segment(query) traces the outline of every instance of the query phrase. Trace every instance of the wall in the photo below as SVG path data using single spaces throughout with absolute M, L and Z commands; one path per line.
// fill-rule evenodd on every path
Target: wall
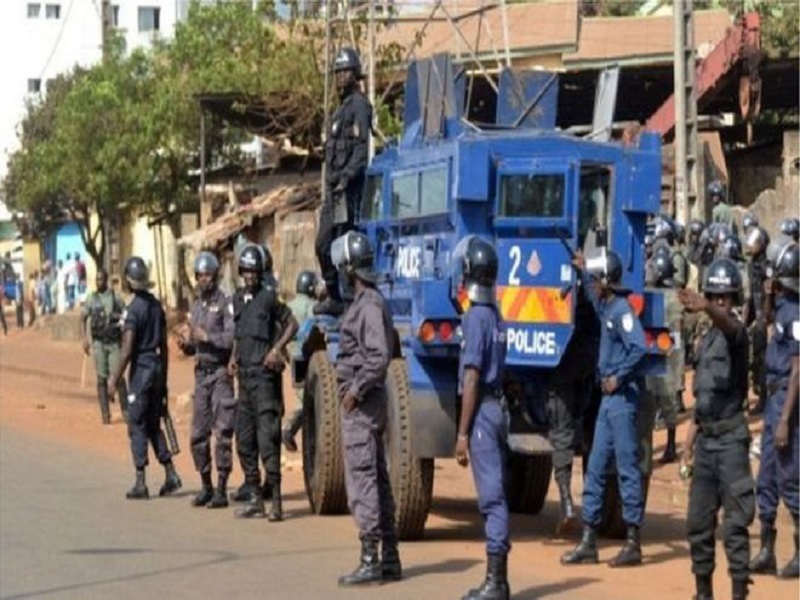
M 777 184 L 782 172 L 782 143 L 778 141 L 768 145 L 764 145 L 742 150 L 729 154 L 728 159 L 728 164 L 731 175 L 732 204 L 747 206 L 753 203 L 759 194 L 765 190 L 776 188 Z
M 122 265 L 130 256 L 140 256 L 150 268 L 150 279 L 155 285 L 151 291 L 171 308 L 176 307 L 177 277 L 177 259 L 175 239 L 167 225 L 156 225 L 150 229 L 147 217 L 138 217 L 123 225 L 120 237 Z

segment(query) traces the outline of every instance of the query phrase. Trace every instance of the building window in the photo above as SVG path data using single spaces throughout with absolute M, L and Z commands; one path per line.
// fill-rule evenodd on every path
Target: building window
M 46 4 L 46 19 L 60 19 L 61 7 L 59 4 Z
M 41 8 L 41 4 L 37 3 L 27 3 L 27 18 L 39 18 Z
M 120 5 L 113 5 L 112 8 L 111 26 L 117 28 L 119 27 L 119 17 Z
M 160 31 L 160 8 L 156 7 L 138 7 L 138 31 L 141 32 Z
M 40 93 L 41 89 L 41 79 L 35 78 L 37 79 L 28 79 L 27 87 L 29 94 L 33 94 Z

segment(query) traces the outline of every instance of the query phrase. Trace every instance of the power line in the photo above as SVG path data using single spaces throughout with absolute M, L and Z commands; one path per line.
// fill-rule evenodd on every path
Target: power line
M 62 37 L 74 3 L 74 0 L 70 0 L 68 5 L 58 33 L 44 66 L 39 77 L 40 81 L 44 76 L 46 71 L 60 43 Z

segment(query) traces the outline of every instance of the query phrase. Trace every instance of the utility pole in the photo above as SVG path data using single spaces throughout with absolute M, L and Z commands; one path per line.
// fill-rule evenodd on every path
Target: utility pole
M 696 76 L 696 65 L 693 18 L 693 0 L 674 0 L 673 4 L 675 117 L 675 215 L 678 220 L 688 224 L 689 219 L 698 215 L 696 206 L 698 181 L 697 165 L 698 161 Z
M 108 59 L 110 52 L 111 35 L 113 24 L 113 11 L 111 3 L 111 0 L 101 0 L 101 36 L 102 52 L 103 62 Z

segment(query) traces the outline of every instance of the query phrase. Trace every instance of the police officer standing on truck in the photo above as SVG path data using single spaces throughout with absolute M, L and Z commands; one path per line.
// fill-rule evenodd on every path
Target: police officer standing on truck
M 312 310 L 316 293 L 317 279 L 316 275 L 310 271 L 302 271 L 297 278 L 295 288 L 296 296 L 287 304 L 298 324 L 304 323 L 312 314 Z M 294 387 L 297 395 L 297 405 L 283 431 L 283 443 L 287 450 L 295 453 L 298 449 L 294 438 L 301 426 L 303 411 L 303 381 Z M 290 357 L 297 354 L 296 341 L 290 344 Z
M 597 372 L 602 392 L 602 397 L 584 484 L 583 503 L 583 516 L 584 526 L 582 538 L 576 548 L 560 558 L 563 565 L 598 563 L 596 531 L 601 519 L 603 501 L 609 465 L 615 458 L 623 504 L 623 518 L 627 526 L 626 542 L 619 554 L 608 564 L 612 567 L 638 566 L 642 561 L 639 529 L 643 518 L 643 500 L 638 459 L 637 407 L 643 384 L 640 372 L 646 349 L 643 329 L 627 299 L 629 291 L 622 286 L 623 267 L 620 257 L 612 251 L 602 248 L 599 255 L 585 259 L 581 253 L 576 254 L 573 263 L 582 272 L 584 293 L 588 295 L 598 315 L 601 327 L 600 356 Z
M 135 256 L 127 260 L 124 270 L 125 285 L 134 296 L 124 313 L 124 319 L 121 356 L 108 381 L 108 395 L 113 394 L 126 367 L 130 362 L 129 381 L 130 390 L 129 405 L 129 434 L 136 475 L 135 485 L 127 494 L 127 499 L 146 499 L 150 496 L 145 480 L 145 469 L 148 464 L 148 441 L 165 470 L 165 481 L 158 492 L 161 497 L 181 489 L 182 483 L 174 467 L 160 423 L 167 400 L 168 354 L 167 344 L 166 315 L 160 303 L 148 290 L 152 285 L 149 279 L 149 271 L 142 258 Z
M 178 338 L 178 345 L 185 355 L 195 355 L 195 387 L 194 391 L 191 442 L 192 455 L 195 467 L 202 480 L 201 490 L 192 501 L 194 507 L 223 508 L 228 506 L 226 491 L 227 483 L 232 467 L 232 442 L 234 425 L 235 401 L 232 378 L 227 370 L 233 343 L 234 325 L 231 299 L 218 286 L 219 262 L 213 253 L 205 251 L 198 254 L 194 262 L 194 270 L 197 283 L 198 295 L 191 312 L 189 336 Z M 212 482 L 211 438 L 212 430 L 216 438 L 215 457 L 218 478 L 216 490 Z
M 347 293 L 354 293 L 353 300 L 343 317 L 340 332 L 340 342 L 336 365 L 338 396 L 341 403 L 342 439 L 344 450 L 345 478 L 349 507 L 359 530 L 361 553 L 359 565 L 352 573 L 339 578 L 339 586 L 366 585 L 401 579 L 402 573 L 395 523 L 395 505 L 386 463 L 383 437 L 387 424 L 387 396 L 385 380 L 391 357 L 395 333 L 385 300 L 376 286 L 377 275 L 374 269 L 374 254 L 368 239 L 359 232 L 351 231 L 336 240 L 332 247 L 332 262 L 341 274 Z M 382 547 L 380 560 L 378 554 L 379 543 Z
M 352 229 L 360 207 L 362 191 L 369 157 L 369 142 L 372 126 L 372 106 L 360 89 L 359 82 L 362 78 L 360 58 L 354 49 L 347 47 L 340 50 L 335 59 L 334 68 L 340 103 L 331 119 L 325 147 L 325 196 L 320 215 L 319 227 L 316 242 L 316 252 L 327 291 L 327 298 L 314 307 L 314 313 L 339 316 L 345 310 L 340 293 L 337 273 L 330 256 L 331 245 L 334 239 Z
M 688 311 L 705 313 L 711 320 L 710 329 L 698 339 L 697 360 L 694 381 L 694 414 L 689 426 L 682 456 L 682 472 L 693 467 L 688 506 L 687 529 L 698 600 L 711 600 L 713 596 L 712 576 L 715 566 L 715 535 L 718 509 L 724 508 L 724 539 L 732 585 L 732 600 L 744 600 L 747 595 L 749 579 L 749 543 L 748 528 L 754 517 L 755 496 L 749 458 L 750 433 L 743 412 L 743 402 L 747 393 L 748 339 L 746 329 L 733 312 L 734 304 L 738 303 L 742 290 L 740 274 L 734 262 L 726 258 L 718 258 L 705 270 L 702 296 L 689 290 L 680 290 L 679 297 Z
M 765 411 L 761 447 L 761 461 L 757 484 L 758 513 L 761 524 L 761 549 L 750 564 L 750 572 L 759 574 L 776 573 L 777 563 L 774 549 L 777 532 L 775 526 L 779 498 L 783 500 L 794 522 L 794 555 L 778 573 L 778 577 L 797 579 L 800 575 L 800 563 L 798 559 L 798 539 L 800 523 L 800 423 L 798 414 L 798 395 L 800 391 L 800 308 L 798 302 L 800 287 L 800 259 L 797 242 L 785 241 L 777 250 L 772 269 L 772 277 L 765 286 L 766 301 L 774 304 L 774 334 L 768 346 L 766 360 L 768 398 Z
M 297 332 L 298 325 L 287 306 L 280 301 L 273 285 L 264 285 L 265 265 L 272 265 L 272 259 L 267 249 L 251 243 L 242 249 L 238 260 L 239 272 L 244 281 L 244 286 L 236 291 L 233 297 L 234 321 L 234 341 L 228 373 L 239 377 L 239 395 L 235 426 L 237 450 L 245 477 L 245 488 L 249 493 L 247 505 L 236 515 L 243 518 L 267 518 L 272 522 L 282 521 L 280 453 L 281 443 L 281 418 L 284 410 L 282 391 L 283 354 L 287 345 Z M 267 496 L 272 500 L 268 516 L 265 509 L 258 462 L 259 454 L 264 465 Z
M 113 397 L 108 394 L 108 380 L 110 373 L 115 370 L 119 361 L 122 332 L 122 315 L 125 309 L 122 299 L 108 287 L 108 276 L 105 270 L 99 269 L 96 276 L 96 291 L 89 296 L 83 307 L 80 322 L 80 331 L 83 350 L 88 357 L 91 353 L 94 357 L 97 380 L 97 391 L 103 424 L 110 424 L 110 409 L 109 402 L 113 402 Z M 127 422 L 128 400 L 125 380 L 122 376 L 118 381 L 116 392 L 118 396 L 123 417 Z M 91 343 L 87 334 L 87 319 L 91 333 Z
M 498 259 L 495 248 L 490 242 L 475 236 L 469 236 L 460 242 L 454 252 L 453 260 L 462 272 L 461 280 L 471 304 L 461 321 L 463 340 L 459 366 L 458 386 L 461 397 L 461 407 L 456 448 L 456 461 L 464 468 L 471 461 L 479 508 L 484 521 L 486 540 L 487 564 L 485 580 L 480 586 L 469 591 L 462 600 L 506 600 L 511 596 L 507 576 L 507 557 L 510 549 L 509 534 L 509 514 L 505 491 L 505 467 L 507 452 L 508 422 L 507 406 L 503 395 L 502 380 L 506 349 L 506 333 L 495 300 L 495 287 L 498 270 Z

